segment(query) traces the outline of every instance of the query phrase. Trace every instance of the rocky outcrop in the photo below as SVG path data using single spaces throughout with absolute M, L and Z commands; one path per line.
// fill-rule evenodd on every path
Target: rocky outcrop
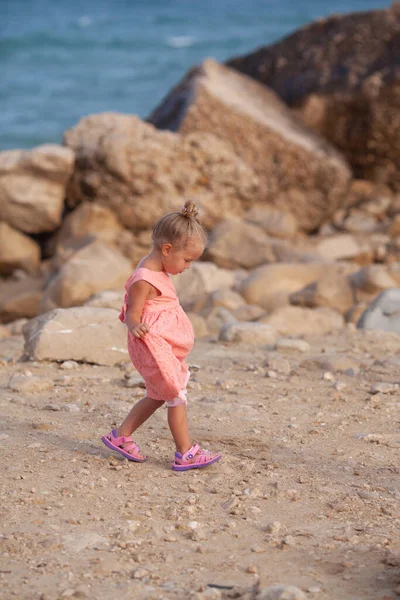
M 255 170 L 263 187 L 262 202 L 276 205 L 296 216 L 301 227 L 306 230 L 313 230 L 329 218 L 330 214 L 343 203 L 351 174 L 341 155 L 322 139 L 300 124 L 274 93 L 248 78 L 211 60 L 207 60 L 200 66 L 191 70 L 178 86 L 174 88 L 162 103 L 149 117 L 149 121 L 162 129 L 169 129 L 185 134 L 196 132 L 210 132 L 227 141 L 240 157 Z
M 348 14 L 321 19 L 299 30 L 275 44 L 263 47 L 248 55 L 228 60 L 228 65 L 272 88 L 289 106 L 297 110 L 306 124 L 321 134 L 344 153 L 354 170 L 356 176 L 390 184 L 396 190 L 400 190 L 400 117 L 398 109 L 400 98 L 400 73 L 398 67 L 398 57 L 400 50 L 400 8 L 397 2 L 385 10 Z
M 123 226 L 134 231 L 151 228 L 158 219 L 166 213 L 179 209 L 187 198 L 195 196 L 197 204 L 203 209 L 204 221 L 210 228 L 223 217 L 242 213 L 243 207 L 261 198 L 259 180 L 252 168 L 239 158 L 226 142 L 211 133 L 195 133 L 185 136 L 169 132 L 161 132 L 136 117 L 117 114 L 101 114 L 82 119 L 77 126 L 65 133 L 65 144 L 76 153 L 76 166 L 69 186 L 67 201 L 72 208 L 86 199 L 110 208 L 117 216 Z
M 53 231 L 60 225 L 63 211 L 66 185 L 72 173 L 74 162 L 74 153 L 70 149 L 50 144 L 37 147 L 29 151 L 15 150 L 0 152 L 0 221 L 4 221 L 16 229 L 28 233 L 37 233 Z

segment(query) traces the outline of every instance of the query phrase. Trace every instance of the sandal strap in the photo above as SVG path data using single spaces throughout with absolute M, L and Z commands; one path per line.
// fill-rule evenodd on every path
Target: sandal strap
M 111 433 L 112 443 L 117 446 L 133 456 L 137 456 L 140 452 L 140 448 L 138 444 L 133 440 L 131 436 L 115 436 L 115 429 Z
M 198 444 L 194 444 L 187 452 L 182 455 L 182 459 L 185 460 L 190 460 L 194 458 L 199 452 L 201 452 L 200 446 Z

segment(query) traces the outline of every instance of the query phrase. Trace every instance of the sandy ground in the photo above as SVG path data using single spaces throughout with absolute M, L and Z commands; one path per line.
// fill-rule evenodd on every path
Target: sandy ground
M 0 379 L 2 464 L 0 598 L 55 600 L 65 598 L 177 599 L 210 597 L 214 586 L 222 586 L 219 597 L 238 597 L 259 580 L 261 586 L 284 584 L 300 587 L 309 599 L 391 599 L 400 596 L 400 481 L 400 399 L 399 390 L 400 338 L 386 334 L 367 334 L 347 329 L 337 334 L 311 340 L 307 352 L 277 350 L 199 341 L 190 358 L 193 376 L 190 387 L 189 412 L 193 436 L 206 447 L 224 454 L 223 460 L 204 470 L 175 473 L 170 469 L 174 449 L 162 407 L 135 437 L 150 458 L 143 465 L 124 460 L 104 447 L 99 438 L 120 421 L 143 390 L 126 385 L 133 368 L 23 362 L 21 337 L 0 340 Z M 371 394 L 371 386 L 380 384 L 381 392 Z

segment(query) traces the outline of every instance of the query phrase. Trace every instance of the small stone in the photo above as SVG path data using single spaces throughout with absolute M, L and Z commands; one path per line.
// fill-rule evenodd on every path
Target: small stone
M 199 529 L 195 529 L 191 534 L 191 539 L 196 542 L 204 541 L 207 540 L 207 536 L 205 532 L 202 528 L 197 528 Z
M 135 533 L 140 527 L 140 525 L 141 525 L 139 521 L 136 521 L 128 520 L 126 523 L 128 529 L 131 533 Z
M 266 374 L 266 377 L 273 379 L 275 379 L 277 378 L 277 374 L 276 372 L 272 370 L 268 370 Z
M 125 386 L 128 388 L 144 388 L 145 386 L 144 382 L 142 378 L 137 376 L 130 376 L 125 382 Z
M 283 544 L 287 546 L 294 546 L 296 545 L 295 538 L 291 535 L 286 535 L 283 540 Z
M 277 343 L 277 349 L 285 351 L 296 351 L 304 353 L 310 351 L 310 344 L 304 340 L 298 339 L 285 338 L 281 338 Z
M 277 535 L 281 530 L 282 525 L 281 524 L 279 521 L 274 521 L 267 525 L 266 530 L 266 532 L 272 535 Z
M 246 570 L 247 573 L 254 574 L 258 573 L 258 570 L 256 566 L 254 565 L 249 565 Z
M 399 389 L 399 384 L 393 383 L 395 384 L 380 382 L 382 383 L 373 384 L 370 389 L 370 393 L 375 394 L 379 393 L 386 394 L 391 394 L 397 392 Z
M 311 594 L 317 594 L 321 592 L 323 590 L 320 587 L 316 586 L 310 586 L 306 591 Z
M 77 413 L 81 410 L 79 406 L 75 404 L 67 404 L 62 407 L 62 410 L 73 413 Z
M 323 379 L 329 381 L 333 381 L 335 380 L 334 375 L 330 372 L 328 371 L 323 374 Z
M 69 370 L 77 368 L 79 366 L 77 362 L 72 360 L 68 360 L 61 363 L 60 368 L 63 369 Z
M 274 586 L 266 588 L 262 588 L 258 593 L 255 600 L 306 600 L 305 594 L 298 587 L 290 586 L 283 585 L 281 586 Z
M 148 576 L 148 572 L 146 569 L 140 568 L 141 569 L 136 569 L 132 574 L 132 578 L 135 579 L 142 579 Z
M 253 553 L 260 554 L 265 553 L 265 549 L 263 547 L 259 546 L 255 546 L 251 548 L 251 550 Z
M 44 410 L 52 411 L 57 412 L 61 410 L 60 406 L 55 404 L 48 404 L 44 406 Z

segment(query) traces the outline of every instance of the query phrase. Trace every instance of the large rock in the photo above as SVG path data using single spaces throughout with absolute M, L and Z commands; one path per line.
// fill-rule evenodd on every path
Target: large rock
M 375 329 L 400 334 L 400 288 L 393 288 L 382 292 L 378 295 L 362 314 L 356 326 L 362 329 Z
M 60 226 L 64 203 L 66 185 L 72 173 L 74 162 L 74 153 L 70 149 L 48 144 L 37 147 L 30 151 L 14 150 L 0 152 L 0 221 L 4 221 L 19 230 L 28 233 L 38 233 L 52 231 Z
M 290 295 L 290 303 L 294 305 L 312 308 L 321 307 L 323 306 L 332 308 L 345 315 L 351 308 L 355 302 L 355 298 L 352 286 L 349 278 L 334 272 L 323 275 L 320 279 L 306 286 L 302 289 Z
M 356 238 L 356 236 L 349 234 L 337 234 L 335 235 L 327 236 L 318 241 L 314 249 L 326 260 L 334 261 L 337 260 L 354 259 L 352 260 L 360 259 L 361 257 L 370 255 L 372 261 L 372 254 L 371 245 L 366 241 L 361 241 Z
M 341 314 L 330 308 L 324 307 L 313 309 L 305 308 L 294 306 L 285 306 L 260 319 L 260 323 L 265 323 L 273 327 L 283 336 L 294 336 L 300 337 L 305 336 L 324 335 L 330 333 L 335 330 L 341 329 L 344 325 L 344 320 Z
M 29 272 L 33 272 L 37 271 L 40 264 L 40 247 L 34 240 L 15 229 L 4 222 L 0 222 L 0 275 L 8 275 L 18 268 Z
M 68 205 L 74 206 L 84 200 L 91 200 L 111 208 L 117 215 L 122 225 L 135 231 L 150 228 L 163 214 L 179 209 L 188 197 L 195 196 L 196 201 L 203 210 L 203 217 L 206 224 L 211 227 L 225 215 L 241 214 L 243 207 L 260 197 L 261 191 L 258 178 L 251 167 L 238 157 L 229 145 L 210 133 L 196 133 L 183 137 L 175 133 L 163 132 L 133 116 L 105 113 L 84 118 L 72 129 L 66 132 L 64 141 L 76 154 L 76 166 L 68 191 Z
M 358 270 L 353 274 L 351 276 L 351 283 L 355 291 L 357 300 L 372 300 L 376 295 L 385 290 L 398 287 L 399 282 L 387 266 L 383 265 L 375 264 L 373 265 L 368 265 Z
M 131 262 L 114 249 L 96 240 L 75 253 L 69 261 L 65 263 L 59 271 L 50 281 L 45 291 L 41 305 L 41 313 L 58 307 L 65 308 L 81 305 L 93 295 L 101 291 L 123 289 L 125 282 L 132 272 Z
M 56 263 L 60 266 L 70 258 L 77 249 L 86 245 L 91 241 L 100 240 L 118 249 L 123 255 L 129 258 L 134 266 L 149 251 L 151 243 L 142 244 L 142 240 L 138 240 L 132 232 L 123 228 L 114 212 L 106 206 L 102 206 L 94 202 L 82 202 L 78 207 L 66 216 L 59 231 L 51 238 L 46 248 L 48 255 L 56 255 Z
M 129 360 L 126 341 L 127 333 L 126 327 L 119 320 L 117 311 L 111 309 L 88 307 L 78 307 L 67 309 L 56 309 L 29 321 L 23 328 L 23 332 L 25 340 L 25 354 L 35 360 L 63 361 L 72 360 L 105 365 L 114 365 Z
M 221 289 L 232 288 L 235 282 L 235 273 L 221 268 L 210 262 L 198 262 L 191 265 L 190 269 L 177 276 L 173 277 L 173 281 L 181 304 L 185 310 L 191 310 L 198 299 L 215 291 Z
M 113 212 L 106 207 L 89 202 L 84 202 L 79 206 L 66 216 L 59 231 L 56 236 L 57 244 L 65 245 L 72 244 L 72 240 L 77 240 L 91 235 L 106 242 L 113 243 L 124 229 Z
M 358 177 L 389 183 L 394 189 L 400 190 L 400 115 L 398 109 L 400 98 L 400 73 L 398 67 L 398 58 L 400 50 L 400 5 L 396 2 L 388 9 L 328 17 L 306 26 L 275 44 L 263 47 L 248 55 L 230 60 L 229 65 L 270 87 L 291 107 L 297 109 L 306 123 L 328 139 L 345 154 Z
M 112 290 L 104 291 L 94 295 L 89 300 L 85 302 L 85 306 L 90 306 L 98 308 L 111 308 L 120 311 L 122 306 L 124 302 L 125 292 L 126 290 L 122 289 L 118 291 Z
M 27 277 L 20 280 L 7 279 L 0 282 L 0 322 L 7 323 L 22 318 L 31 318 L 38 315 L 40 305 L 43 295 L 44 281 L 40 278 Z
M 191 70 L 149 117 L 149 121 L 162 129 L 168 129 L 186 134 L 196 132 L 210 132 L 227 141 L 240 157 L 257 172 L 263 187 L 263 202 L 274 204 L 296 216 L 301 227 L 307 230 L 313 230 L 326 220 L 342 204 L 349 185 L 350 173 L 346 163 L 342 156 L 321 138 L 317 136 L 299 122 L 274 93 L 256 82 L 212 60 L 207 60 L 201 65 Z M 251 203 L 256 203 L 258 197 L 254 197 Z
M 238 219 L 228 219 L 218 224 L 213 230 L 211 234 L 206 252 L 206 256 L 220 267 L 229 269 L 236 268 L 250 269 L 266 263 L 275 262 L 276 258 L 273 247 L 273 240 L 264 233 L 263 229 L 255 225 L 244 222 Z
M 346 273 L 353 267 L 344 265 L 336 264 L 315 263 L 311 264 L 302 264 L 280 263 L 260 267 L 256 269 L 241 283 L 239 291 L 248 303 L 258 305 L 262 307 L 267 311 L 271 311 L 282 306 L 289 304 L 289 296 L 293 293 L 300 290 L 313 282 L 330 273 Z

